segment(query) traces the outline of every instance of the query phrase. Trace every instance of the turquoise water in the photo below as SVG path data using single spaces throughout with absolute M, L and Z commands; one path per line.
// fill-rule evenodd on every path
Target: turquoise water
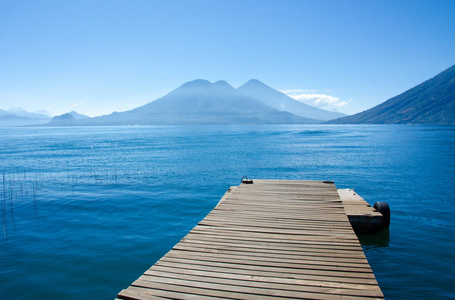
M 418 299 L 455 298 L 455 245 L 453 239 L 455 235 L 455 126 L 359 125 L 293 125 L 265 126 L 177 126 L 46 128 L 0 128 L 0 190 L 2 230 L 0 234 L 0 290 L 4 299 L 76 299 L 88 296 L 93 299 L 113 299 L 120 290 L 125 288 L 171 248 L 213 208 L 231 185 L 238 185 L 243 174 L 251 178 L 313 180 L 334 180 L 338 188 L 353 188 L 371 204 L 380 201 L 388 202 L 392 211 L 391 230 L 372 237 L 361 237 L 367 258 L 387 299 Z

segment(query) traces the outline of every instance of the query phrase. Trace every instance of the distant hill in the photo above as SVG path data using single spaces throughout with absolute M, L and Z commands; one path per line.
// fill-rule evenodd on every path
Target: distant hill
M 24 117 L 34 119 L 46 119 L 48 120 L 52 117 L 50 117 L 48 112 L 43 109 L 43 110 L 35 112 L 28 112 L 25 110 L 19 107 L 18 107 L 16 108 L 15 108 L 7 110 L 7 112 L 13 115 L 20 117 Z
M 392 98 L 377 106 L 360 113 L 350 116 L 330 121 L 327 123 L 342 124 L 422 124 L 455 124 L 455 65 L 432 78 L 401 94 Z
M 82 114 L 79 113 L 75 111 L 72 111 L 67 114 L 69 114 L 74 117 L 74 118 L 78 120 L 83 119 L 89 119 L 90 117 L 86 115 Z
M 51 121 L 47 124 L 45 125 L 52 126 L 70 126 L 74 125 L 77 121 L 77 119 L 70 113 L 64 113 L 66 114 L 61 114 L 63 115 L 53 117 Z
M 50 117 L 52 117 L 52 116 L 48 111 L 44 109 L 39 109 L 41 110 L 34 111 L 31 113 L 43 115 Z
M 0 109 L 0 117 L 7 115 L 9 115 L 11 114 L 7 111 Z
M 297 116 L 288 112 L 279 111 L 268 106 L 263 103 L 244 94 L 234 88 L 224 81 L 219 81 L 212 83 L 206 80 L 198 79 L 184 84 L 163 97 L 133 110 L 122 112 L 115 112 L 109 115 L 101 116 L 88 119 L 73 121 L 74 125 L 157 125 L 172 124 L 282 124 L 305 123 L 317 123 L 319 120 Z
M 347 115 L 341 113 L 328 111 L 311 106 L 296 100 L 288 96 L 283 93 L 268 86 L 256 79 L 253 79 L 236 89 L 244 94 L 256 99 L 271 107 L 280 111 L 286 111 L 299 116 L 317 119 L 325 121 L 334 119 L 346 116 Z
M 30 113 L 26 111 L 21 108 L 14 108 L 16 109 L 4 110 L 0 110 L 0 126 L 22 126 L 36 124 L 44 124 L 48 122 L 52 118 L 47 115 L 40 113 L 34 112 L 36 113 Z
M 42 119 L 40 118 L 36 119 L 34 118 L 22 117 L 11 114 L 7 114 L 9 115 L 4 115 L 0 117 L 0 127 L 24 126 L 29 125 L 35 125 L 44 124 L 49 122 L 50 118 L 46 119 Z

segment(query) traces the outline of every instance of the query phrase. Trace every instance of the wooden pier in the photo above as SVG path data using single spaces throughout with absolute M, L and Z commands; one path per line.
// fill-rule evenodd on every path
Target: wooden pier
M 315 181 L 254 180 L 254 184 L 243 184 L 229 189 L 220 202 L 202 221 L 169 252 L 130 286 L 118 294 L 118 299 L 329 299 L 384 299 L 383 295 L 345 212 L 343 204 L 334 184 Z
M 347 216 L 355 232 L 359 234 L 369 234 L 376 233 L 384 229 L 384 216 L 379 212 L 375 209 L 361 197 L 351 189 L 338 189 L 338 193 L 342 202 Z

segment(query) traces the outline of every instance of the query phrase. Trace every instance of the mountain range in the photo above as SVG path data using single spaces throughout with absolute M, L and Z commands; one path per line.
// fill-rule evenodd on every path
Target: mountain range
M 40 124 L 44 124 L 48 123 L 51 119 L 47 111 L 43 110 L 29 113 L 21 108 L 13 108 L 15 109 L 3 110 L 0 109 L 0 126 L 19 126 Z
M 97 117 L 86 120 L 81 120 L 84 125 L 139 125 L 172 124 L 250 124 L 254 123 L 261 124 L 306 123 L 317 123 L 318 121 L 313 119 L 297 116 L 291 113 L 274 109 L 257 100 L 238 91 L 224 81 L 219 81 L 212 83 L 206 80 L 198 79 L 184 84 L 163 97 L 135 109 L 123 112 L 115 112 L 109 115 Z
M 79 119 L 67 114 L 53 118 L 47 125 L 52 126 L 71 126 L 75 125 L 88 126 L 113 125 L 141 125 L 200 124 L 314 124 L 346 115 L 327 111 L 309 106 L 291 98 L 284 94 L 256 80 L 251 80 L 237 89 L 234 88 L 225 81 L 221 80 L 213 83 L 206 80 L 198 79 L 186 83 L 162 97 L 143 106 L 125 112 L 115 112 L 111 114 L 87 119 Z
M 213 83 L 206 80 L 198 79 L 186 83 L 162 97 L 144 105 L 128 111 L 118 112 L 93 118 L 73 112 L 51 118 L 44 112 L 28 113 L 21 109 L 5 111 L 0 109 L 0 126 L 19 126 L 32 124 L 42 126 L 60 126 L 141 125 L 202 124 L 312 124 L 319 123 L 342 124 L 392 124 L 396 123 L 417 124 L 455 124 L 455 65 L 432 78 L 407 91 L 363 112 L 350 116 L 313 107 L 298 101 L 279 91 L 274 89 L 255 79 L 250 80 L 236 89 L 226 82 L 221 80 Z
M 0 109 L 0 127 L 23 126 L 37 125 L 46 126 L 54 122 L 54 118 L 44 109 L 37 111 L 32 112 L 28 112 L 21 108 L 12 108 L 14 109 L 4 110 Z M 75 118 L 76 120 L 81 119 L 86 119 L 91 117 L 72 111 L 67 113 Z
M 434 77 L 370 109 L 354 115 L 329 121 L 328 123 L 339 124 L 455 124 L 455 65 L 452 66 Z

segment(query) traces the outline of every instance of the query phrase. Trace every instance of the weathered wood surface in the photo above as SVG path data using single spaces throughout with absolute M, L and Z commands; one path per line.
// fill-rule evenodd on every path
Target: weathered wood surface
M 383 229 L 383 215 L 375 209 L 353 190 L 351 189 L 338 189 L 339 196 L 342 201 L 345 211 L 352 226 L 355 232 L 362 234 L 366 234 L 377 233 Z
M 254 180 L 254 184 L 245 184 L 229 189 L 215 209 L 169 252 L 129 287 L 118 294 L 118 299 L 296 299 L 383 299 L 383 295 L 348 219 L 336 188 L 334 184 L 312 181 Z

